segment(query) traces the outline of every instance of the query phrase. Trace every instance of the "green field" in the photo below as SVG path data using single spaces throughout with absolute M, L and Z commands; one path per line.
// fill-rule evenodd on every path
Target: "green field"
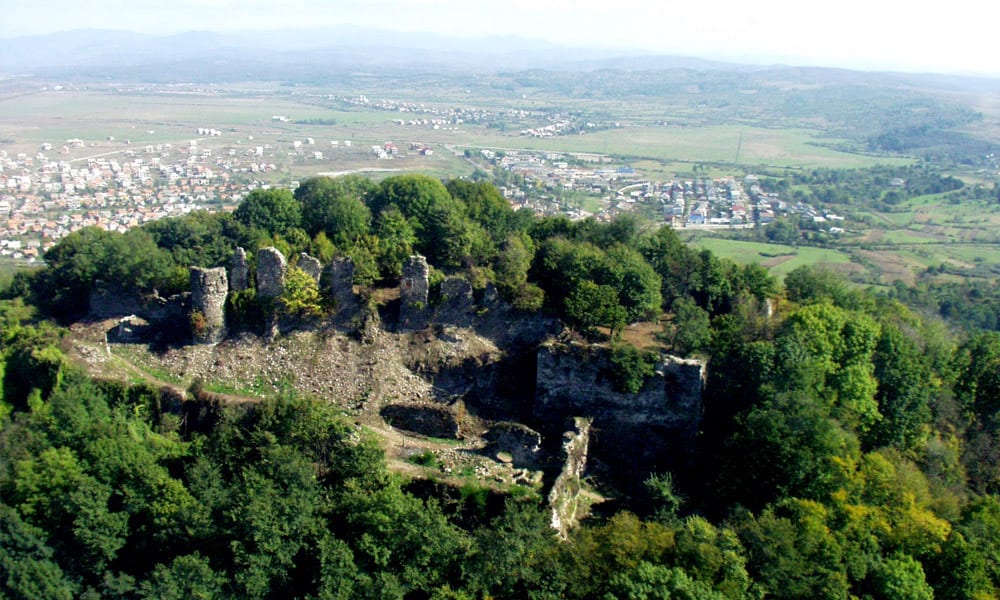
M 771 273 L 780 278 L 796 268 L 805 265 L 825 265 L 832 269 L 845 272 L 851 272 L 857 266 L 852 264 L 852 259 L 849 254 L 841 251 L 809 247 L 796 247 L 785 245 L 706 237 L 699 237 L 691 240 L 696 247 L 708 249 L 718 256 L 730 259 L 741 264 L 756 263 L 766 266 Z
M 812 144 L 820 136 L 820 132 L 798 129 L 769 129 L 727 125 L 692 128 L 682 127 L 629 127 L 579 135 L 548 138 L 536 138 L 501 136 L 487 132 L 477 135 L 471 144 L 482 147 L 507 147 L 513 149 L 590 152 L 636 158 L 650 158 L 666 161 L 721 163 L 735 163 L 737 158 L 737 147 L 740 145 L 739 165 L 802 168 L 822 166 L 837 168 L 863 167 L 878 164 L 907 164 L 907 160 L 872 157 L 839 152 Z M 744 140 L 740 146 L 741 133 Z
M 364 108 L 333 108 L 332 101 L 312 95 L 254 91 L 162 93 L 103 91 L 47 91 L 0 99 L 0 124 L 6 137 L 33 147 L 45 141 L 56 144 L 73 137 L 100 144 L 110 136 L 136 144 L 177 142 L 195 137 L 196 127 L 219 128 L 227 137 L 253 135 L 261 142 L 288 141 L 306 136 L 327 139 L 352 139 L 357 144 L 381 143 L 390 140 L 405 144 L 414 141 L 482 148 L 543 150 L 611 154 L 634 160 L 650 159 L 662 164 L 664 177 L 675 166 L 686 172 L 692 163 L 739 163 L 744 165 L 801 168 L 821 166 L 843 168 L 909 162 L 844 153 L 813 144 L 823 136 L 822 131 L 721 125 L 693 127 L 640 125 L 577 135 L 538 139 L 476 125 L 465 125 L 434 130 L 429 127 L 404 127 L 392 123 L 396 119 L 432 116 Z M 332 121 L 332 126 L 272 122 L 274 115 L 285 115 L 294 121 L 319 120 Z M 469 102 L 486 102 L 487 98 L 469 98 Z M 617 108 L 627 115 L 629 107 L 623 104 Z

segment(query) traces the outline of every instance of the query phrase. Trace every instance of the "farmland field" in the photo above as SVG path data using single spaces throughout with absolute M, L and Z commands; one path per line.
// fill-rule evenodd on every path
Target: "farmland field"
M 392 122 L 404 115 L 377 109 L 324 107 L 326 101 L 313 95 L 292 95 L 254 91 L 151 93 L 142 90 L 110 91 L 41 91 L 0 100 L 0 124 L 4 137 L 16 143 L 33 146 L 75 138 L 98 143 L 110 137 L 135 144 L 176 143 L 192 137 L 192 129 L 200 127 L 220 129 L 226 134 L 253 135 L 260 141 L 289 140 L 306 135 L 325 139 L 347 139 L 362 144 L 421 142 L 480 148 L 549 150 L 563 152 L 591 152 L 616 155 L 634 160 L 651 159 L 661 162 L 697 163 L 724 163 L 799 168 L 819 166 L 849 168 L 889 163 L 905 164 L 909 160 L 879 158 L 841 152 L 817 145 L 824 133 L 802 129 L 778 129 L 724 125 L 697 127 L 661 126 L 639 126 L 539 139 L 523 137 L 478 125 L 467 125 L 438 129 L 400 126 Z M 276 115 L 288 116 L 293 123 L 277 123 L 271 120 Z M 310 121 L 322 121 L 324 125 L 299 124 Z
M 267 183 L 286 184 L 320 174 L 362 172 L 374 179 L 413 170 L 443 178 L 469 176 L 481 165 L 465 155 L 482 149 L 600 154 L 633 167 L 639 177 L 649 181 L 729 177 L 762 172 L 786 174 L 821 169 L 855 169 L 916 164 L 916 159 L 838 150 L 859 146 L 823 120 L 771 114 L 759 120 L 728 115 L 725 108 L 693 103 L 682 94 L 629 98 L 575 98 L 527 84 L 493 88 L 489 82 L 462 88 L 446 78 L 427 75 L 397 80 L 372 78 L 367 88 L 334 89 L 273 83 L 214 85 L 160 85 L 99 83 L 67 88 L 54 85 L 0 92 L 0 148 L 32 156 L 46 142 L 57 149 L 69 139 L 83 139 L 83 148 L 72 148 L 58 159 L 79 162 L 91 157 L 130 154 L 133 149 L 160 144 L 186 145 L 197 139 L 198 147 L 237 157 L 260 145 L 269 149 L 264 158 L 275 167 L 260 177 Z M 852 198 L 850 204 L 833 208 L 848 215 L 847 233 L 812 245 L 788 246 L 724 238 L 730 233 L 685 233 L 698 245 L 739 262 L 758 261 L 780 277 L 803 264 L 823 264 L 845 273 L 860 283 L 889 284 L 898 279 L 911 284 L 930 268 L 943 265 L 952 270 L 940 276 L 996 277 L 992 267 L 1000 264 L 1000 203 L 958 201 L 947 193 L 912 196 L 891 207 L 875 204 L 877 196 Z M 592 128 L 545 138 L 520 135 L 524 123 L 543 124 L 559 120 L 598 121 Z M 573 191 L 563 193 L 562 201 L 593 214 L 608 208 L 611 200 Z M 490 116 L 479 120 L 433 120 L 453 110 L 474 110 Z M 371 152 L 391 141 L 404 151 L 391 160 L 379 160 Z M 955 171 L 962 179 L 992 185 L 990 172 Z M 312 139 L 316 144 L 293 153 L 293 144 Z M 433 148 L 433 153 L 407 152 L 413 144 Z M 198 128 L 218 129 L 219 136 L 199 136 Z M 807 185 L 792 185 L 787 193 L 808 192 Z M 991 103 L 988 115 L 1000 116 Z
M 846 274 L 861 270 L 860 265 L 852 264 L 850 255 L 842 251 L 807 247 L 796 247 L 784 245 L 709 237 L 698 237 L 691 240 L 696 247 L 708 249 L 718 256 L 730 259 L 742 264 L 757 263 L 766 267 L 776 276 L 781 277 L 798 267 L 806 265 L 820 265 Z

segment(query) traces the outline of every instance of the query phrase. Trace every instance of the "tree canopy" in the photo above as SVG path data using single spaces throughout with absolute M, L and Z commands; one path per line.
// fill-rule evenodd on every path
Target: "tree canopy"
M 532 217 L 513 211 L 490 185 L 405 174 L 374 183 L 358 178 L 305 180 L 297 191 L 256 190 L 230 215 L 195 213 L 121 233 L 83 228 L 45 253 L 47 268 L 15 278 L 0 305 L 0 596 L 14 598 L 723 598 L 753 600 L 765 598 L 993 598 L 1000 589 L 1000 336 L 962 318 L 965 329 L 945 325 L 900 291 L 867 290 L 819 267 L 799 267 L 779 282 L 758 265 L 745 266 L 687 246 L 670 228 L 653 229 L 631 215 L 605 222 Z M 392 473 L 376 437 L 338 412 L 339 398 L 314 398 L 286 389 L 252 403 L 212 404 L 212 418 L 186 419 L 152 387 L 90 378 L 71 364 L 67 332 L 41 317 L 79 318 L 98 282 L 124 291 L 177 290 L 189 265 L 222 266 L 238 243 L 247 246 L 251 270 L 260 244 L 273 244 L 288 252 L 310 251 L 327 263 L 339 255 L 355 258 L 357 284 L 374 286 L 398 278 L 403 261 L 415 251 L 426 255 L 436 276 L 462 274 L 496 290 L 521 311 L 543 311 L 607 347 L 613 368 L 601 373 L 623 396 L 651 388 L 651 378 L 663 364 L 664 341 L 674 353 L 696 352 L 709 360 L 702 421 L 689 461 L 649 476 L 641 490 L 606 490 L 615 497 L 559 541 L 539 500 L 513 494 L 503 502 L 469 474 L 465 493 L 439 481 L 423 488 Z M 267 306 L 252 288 L 228 296 L 229 323 L 262 326 L 265 309 L 314 325 L 329 307 L 315 279 L 295 265 L 287 270 L 284 293 Z M 640 349 L 621 338 L 628 323 L 653 319 L 668 324 L 655 350 Z M 531 371 L 534 348 L 502 348 L 518 374 Z M 515 327 L 517 310 L 503 313 Z M 490 377 L 511 378 L 502 368 Z

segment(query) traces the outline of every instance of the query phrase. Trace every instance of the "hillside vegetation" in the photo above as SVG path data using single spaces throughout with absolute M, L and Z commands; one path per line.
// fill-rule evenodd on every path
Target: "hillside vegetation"
M 0 592 L 10 598 L 694 598 L 699 599 L 820 598 L 993 598 L 1000 592 L 1000 338 L 968 317 L 962 330 L 935 316 L 931 300 L 901 286 L 893 295 L 860 289 L 829 270 L 798 266 L 780 283 L 758 264 L 743 265 L 685 245 L 670 228 L 655 228 L 628 214 L 608 223 L 540 217 L 514 211 L 490 184 L 400 174 L 375 183 L 356 177 L 308 179 L 294 191 L 254 190 L 233 213 L 196 213 L 116 234 L 88 228 L 72 234 L 46 253 L 46 269 L 14 276 L 2 305 L 3 397 L 0 437 Z M 388 471 L 383 450 L 369 431 L 350 422 L 335 404 L 282 387 L 259 403 L 224 406 L 200 428 L 181 421 L 149 386 L 91 379 L 66 358 L 66 325 L 84 316 L 97 281 L 124 294 L 180 292 L 187 284 L 187 267 L 227 265 L 236 245 L 248 250 L 252 270 L 256 251 L 270 245 L 292 258 L 304 251 L 326 263 L 346 255 L 356 264 L 354 283 L 374 310 L 386 299 L 378 290 L 399 280 L 404 259 L 417 252 L 430 261 L 432 285 L 446 274 L 464 276 L 480 294 L 492 287 L 523 316 L 542 312 L 565 323 L 575 336 L 610 345 L 619 387 L 627 392 L 650 373 L 652 361 L 624 340 L 629 323 L 664 323 L 650 348 L 709 359 L 704 418 L 691 463 L 672 472 L 636 473 L 635 489 L 615 490 L 618 501 L 559 541 L 535 497 L 511 493 L 504 503 L 482 489 L 420 486 Z M 333 309 L 307 276 L 271 304 L 250 289 L 230 295 L 227 318 L 233 335 L 255 335 L 273 310 L 300 328 L 324 328 Z M 185 343 L 193 323 L 185 323 L 160 343 Z M 976 296 L 965 289 L 933 299 Z

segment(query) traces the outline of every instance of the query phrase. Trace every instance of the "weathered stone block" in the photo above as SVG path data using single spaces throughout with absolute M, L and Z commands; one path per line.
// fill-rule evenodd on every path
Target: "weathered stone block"
M 322 265 L 319 259 L 313 257 L 304 252 L 299 254 L 299 260 L 297 264 L 299 268 L 310 276 L 318 283 L 322 272 Z
M 89 295 L 89 314 L 94 317 L 103 318 L 115 317 L 142 313 L 142 304 L 138 294 L 134 291 L 127 291 L 115 286 L 107 284 L 100 280 L 96 280 Z
M 257 293 L 260 298 L 275 298 L 281 295 L 284 291 L 287 262 L 283 254 L 274 247 L 265 247 L 257 251 Z
M 231 259 L 230 266 L 230 274 L 229 283 L 231 291 L 241 291 L 246 290 L 249 286 L 249 269 L 247 261 L 246 252 L 242 247 L 237 247 Z
M 198 267 L 190 267 L 191 303 L 192 310 L 202 314 L 203 322 L 193 333 L 195 343 L 216 343 L 224 339 L 226 334 L 224 308 L 228 290 L 228 279 L 224 268 L 205 269 Z
M 473 290 L 469 281 L 463 277 L 450 277 L 441 282 L 441 307 L 446 312 L 454 312 L 467 311 L 471 309 L 473 305 Z
M 337 309 L 341 311 L 352 308 L 358 302 L 353 289 L 353 282 L 355 270 L 355 265 L 351 257 L 339 257 L 334 259 L 327 269 L 327 276 L 325 280 L 326 292 L 334 299 Z
M 419 255 L 410 257 L 404 265 L 400 285 L 400 329 L 406 330 L 421 329 L 427 325 L 429 284 L 429 266 L 425 257 Z

